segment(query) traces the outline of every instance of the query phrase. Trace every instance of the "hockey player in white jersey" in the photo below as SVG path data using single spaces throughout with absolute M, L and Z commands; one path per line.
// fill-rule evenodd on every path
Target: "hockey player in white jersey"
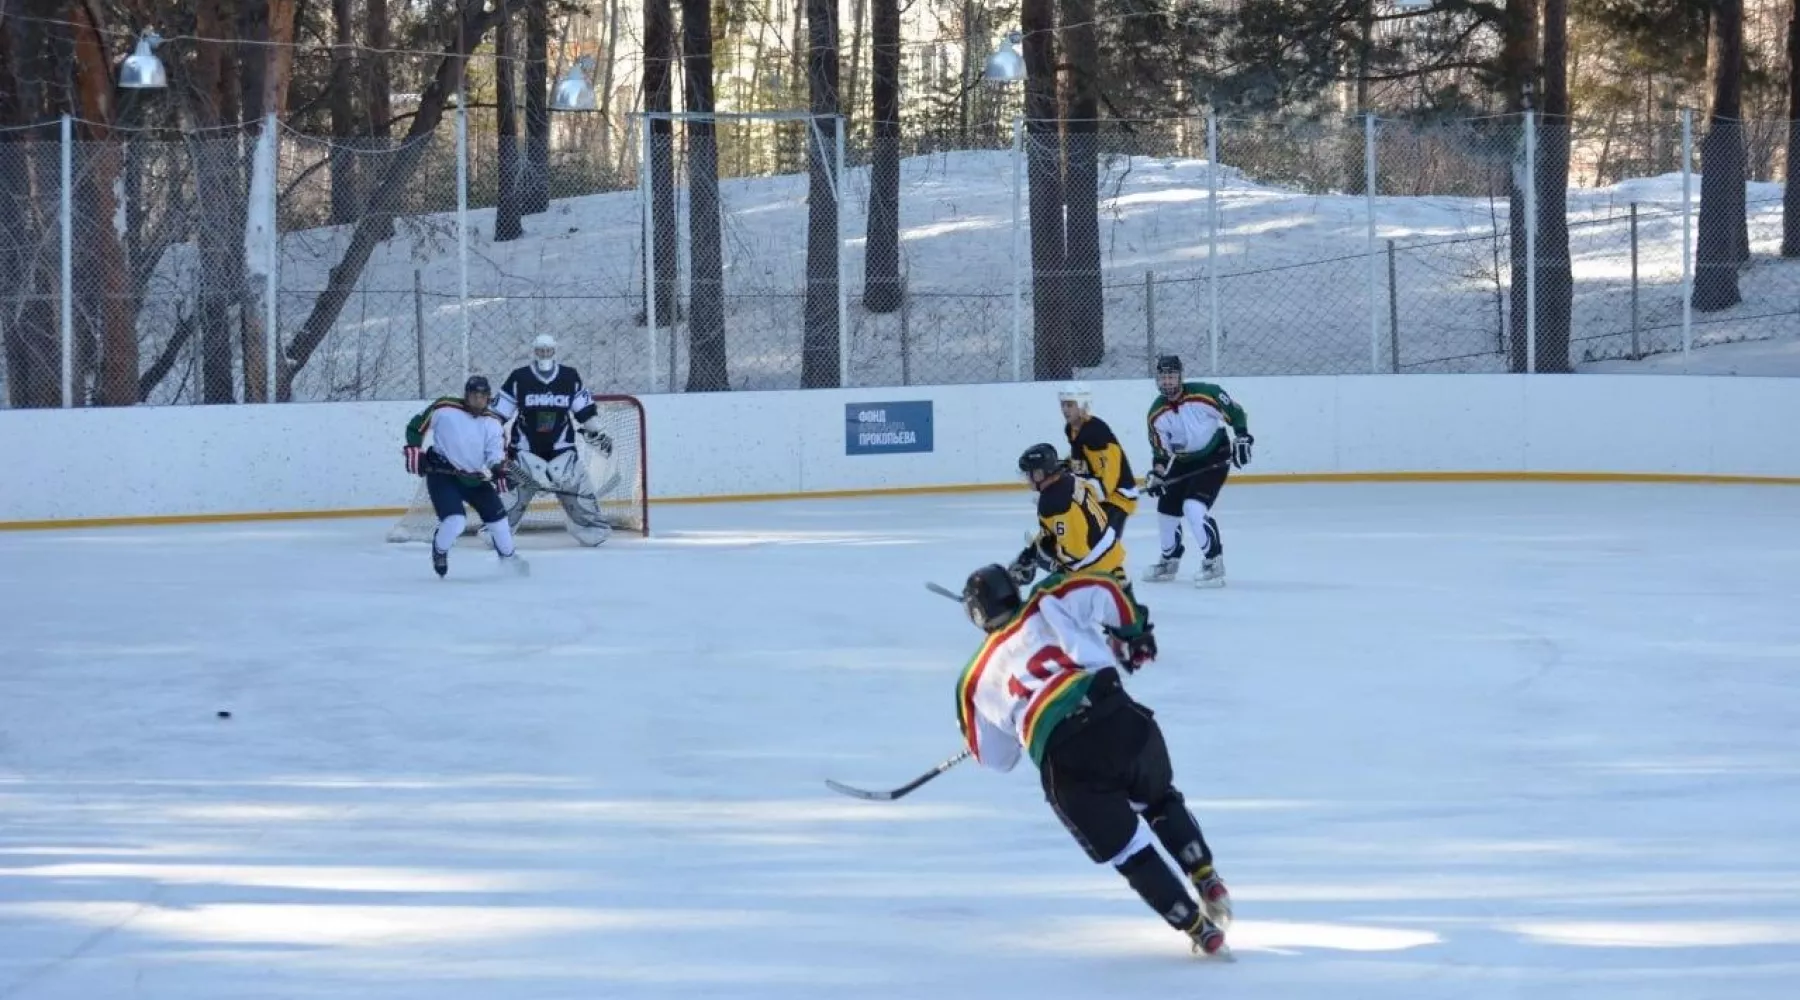
M 1183 380 L 1181 360 L 1175 355 L 1160 356 L 1156 365 L 1157 394 L 1148 408 L 1148 428 L 1154 464 L 1141 492 L 1156 498 L 1161 542 L 1160 559 L 1143 575 L 1146 582 L 1162 582 L 1175 578 L 1183 551 L 1183 523 L 1184 517 L 1201 549 L 1201 566 L 1193 581 L 1197 587 L 1216 587 L 1225 585 L 1222 533 L 1212 513 L 1232 467 L 1250 464 L 1253 442 L 1244 408 L 1220 387 L 1212 383 Z
M 1025 598 L 1005 568 L 989 564 L 969 576 L 962 594 L 966 612 L 988 636 L 958 681 L 958 724 L 975 759 L 990 769 L 1010 772 L 1024 752 L 1039 767 L 1041 787 L 1054 812 L 1093 861 L 1112 865 L 1151 908 L 1190 939 L 1195 951 L 1228 956 L 1224 933 L 1231 919 L 1230 896 L 1213 866 L 1213 855 L 1174 781 L 1166 744 L 1152 712 L 1125 693 L 1118 669 L 1131 672 L 1156 658 L 1156 643 L 1145 614 L 1110 575 L 1081 573 L 1049 577 Z M 1197 893 L 1199 902 L 1156 851 L 1158 841 L 1180 867 Z
M 603 515 L 574 436 L 579 433 L 597 461 L 609 463 L 613 444 L 601 428 L 597 407 L 576 369 L 556 361 L 556 341 L 547 333 L 534 340 L 532 363 L 514 370 L 503 383 L 494 408 L 501 418 L 512 422 L 510 444 L 514 457 L 512 470 L 516 488 L 507 512 L 508 523 L 516 528 L 534 497 L 544 490 L 554 491 L 568 519 L 568 530 L 582 545 L 597 546 L 605 542 L 613 531 Z
M 501 421 L 489 408 L 492 387 L 484 376 L 476 375 L 466 380 L 463 396 L 438 398 L 407 423 L 403 452 L 408 472 L 423 476 L 439 523 L 433 542 L 432 565 L 440 579 L 448 572 L 448 553 L 466 526 L 465 503 L 476 510 L 504 567 L 522 574 L 528 570 L 525 562 L 515 551 L 512 535 L 499 494 L 505 487 L 504 450 Z

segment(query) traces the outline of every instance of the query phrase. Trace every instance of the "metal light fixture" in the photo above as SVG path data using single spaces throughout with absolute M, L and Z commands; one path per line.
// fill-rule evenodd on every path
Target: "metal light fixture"
M 553 109 L 561 111 L 590 111 L 596 108 L 596 95 L 583 69 L 591 70 L 595 64 L 592 56 L 581 56 L 557 84 L 551 105 Z
M 991 84 L 1003 84 L 1023 81 L 1026 77 L 1024 61 L 1019 47 L 1023 36 L 1017 31 L 1011 31 L 1006 36 L 1005 40 L 987 60 L 984 75 L 985 80 Z
M 166 70 L 163 64 L 153 51 L 161 42 L 160 36 L 153 30 L 144 33 L 138 41 L 134 52 L 124 60 L 120 73 L 118 86 L 125 89 L 166 89 L 168 84 Z

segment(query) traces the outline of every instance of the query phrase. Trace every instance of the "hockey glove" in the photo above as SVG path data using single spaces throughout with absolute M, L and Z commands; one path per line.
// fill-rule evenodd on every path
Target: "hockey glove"
M 1132 673 L 1156 658 L 1158 650 L 1153 633 L 1154 624 L 1146 623 L 1140 633 L 1128 637 L 1113 631 L 1112 636 L 1121 667 L 1128 673 Z
M 1165 493 L 1165 475 L 1164 470 L 1154 469 L 1146 476 L 1141 492 L 1145 495 L 1154 498 L 1159 498 Z
M 403 447 L 403 453 L 407 472 L 414 475 L 424 475 L 422 464 L 422 450 L 419 446 L 408 445 Z
M 488 470 L 488 476 L 496 491 L 500 493 L 512 492 L 505 463 L 503 462 L 495 465 Z
M 1023 587 L 1028 586 L 1036 576 L 1037 566 L 1037 560 L 1035 547 L 1028 547 L 1008 566 L 1008 574 L 1018 586 Z
M 608 435 L 602 432 L 588 428 L 583 428 L 581 434 L 588 443 L 597 450 L 609 456 L 612 452 L 612 443 Z
M 1236 435 L 1234 439 L 1232 460 L 1234 465 L 1241 468 L 1250 464 L 1252 453 L 1253 437 L 1247 431 Z

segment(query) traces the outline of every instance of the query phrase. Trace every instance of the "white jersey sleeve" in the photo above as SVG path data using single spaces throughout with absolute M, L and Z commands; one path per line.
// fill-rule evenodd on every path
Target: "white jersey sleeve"
M 1100 586 L 1071 589 L 1065 596 L 1047 596 L 1039 602 L 1040 614 L 1056 636 L 1057 643 L 1077 665 L 1088 670 L 1097 670 L 1118 665 L 1118 660 L 1101 624 L 1117 627 L 1123 619 L 1112 595 Z

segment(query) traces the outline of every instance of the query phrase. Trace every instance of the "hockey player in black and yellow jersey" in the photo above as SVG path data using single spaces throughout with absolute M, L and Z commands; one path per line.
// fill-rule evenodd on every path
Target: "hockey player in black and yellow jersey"
M 1052 572 L 1084 572 L 1108 574 L 1129 591 L 1129 579 L 1125 572 L 1126 551 L 1118 532 L 1110 522 L 1100 489 L 1092 480 L 1074 474 L 1050 443 L 1039 443 L 1028 448 L 1020 457 L 1019 468 L 1037 493 L 1038 532 L 1009 568 L 1010 575 L 1023 586 L 1029 584 L 1040 567 Z
M 1091 413 L 1091 394 L 1084 385 L 1075 382 L 1059 392 L 1059 400 L 1065 423 L 1065 433 L 1070 445 L 1069 462 L 1072 471 L 1094 481 L 1099 487 L 1109 524 L 1122 538 L 1125 519 L 1135 512 L 1139 493 L 1129 460 L 1120 441 L 1106 422 Z

